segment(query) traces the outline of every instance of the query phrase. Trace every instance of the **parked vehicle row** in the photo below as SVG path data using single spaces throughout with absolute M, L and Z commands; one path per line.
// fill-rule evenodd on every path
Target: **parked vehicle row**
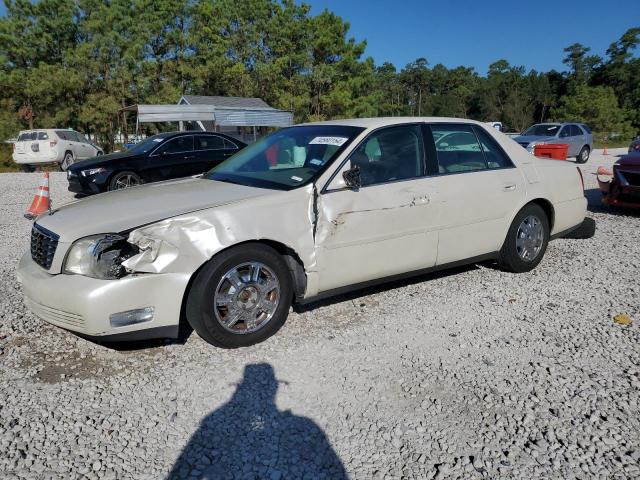
M 71 203 L 38 217 L 32 229 L 31 250 L 21 258 L 18 273 L 28 305 L 36 314 L 52 324 L 99 339 L 129 339 L 176 336 L 182 314 L 204 340 L 221 347 L 240 347 L 260 342 L 276 332 L 285 322 L 292 302 L 303 303 L 375 283 L 467 263 L 490 260 L 513 272 L 528 272 L 541 262 L 549 240 L 570 234 L 591 235 L 595 226 L 585 220 L 586 202 L 580 169 L 568 163 L 536 158 L 490 126 L 475 121 L 432 118 L 380 118 L 313 123 L 282 129 L 234 154 L 200 178 L 191 178 L 125 189 Z M 195 134 L 149 139 L 160 144 L 168 141 L 197 142 Z
M 543 144 L 568 144 L 568 157 L 575 157 L 577 163 L 586 163 L 593 148 L 593 140 L 592 133 L 587 125 L 580 123 L 540 123 L 529 127 L 522 135 L 512 138 L 532 154 L 536 145 Z
M 58 164 L 62 170 L 66 170 L 69 166 L 78 161 L 88 159 L 103 154 L 103 150 L 91 142 L 81 133 L 68 129 L 41 129 L 21 131 L 13 146 L 13 161 L 20 165 L 24 171 L 33 171 L 35 166 L 52 163 Z
M 245 144 L 224 134 L 201 132 L 177 132 L 160 134 L 150 137 L 125 151 L 102 156 L 75 164 L 68 168 L 67 175 L 70 191 L 84 195 L 88 195 L 135 186 L 141 184 L 201 174 L 207 171 L 246 146 Z

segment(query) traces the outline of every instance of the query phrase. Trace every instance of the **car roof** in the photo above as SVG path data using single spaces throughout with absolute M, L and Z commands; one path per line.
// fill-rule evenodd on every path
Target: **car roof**
M 412 123 L 440 123 L 444 122 L 451 123 L 466 123 L 487 126 L 483 122 L 467 119 L 447 117 L 378 117 L 376 118 L 342 119 L 326 121 L 312 122 L 295 125 L 294 126 L 324 125 L 347 126 L 352 126 L 364 128 L 376 128 L 401 124 Z

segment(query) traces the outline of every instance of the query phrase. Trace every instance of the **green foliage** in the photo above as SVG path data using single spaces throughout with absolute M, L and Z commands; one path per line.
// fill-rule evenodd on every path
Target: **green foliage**
M 628 120 L 626 112 L 618 106 L 618 100 L 614 92 L 613 88 L 601 86 L 592 87 L 585 85 L 579 85 L 573 94 L 561 98 L 558 107 L 552 110 L 552 115 L 555 120 L 565 120 L 569 119 L 586 123 L 596 132 L 610 133 L 609 132 L 621 134 L 627 138 L 630 137 L 633 129 L 631 124 Z
M 15 136 L 20 129 L 32 127 L 74 127 L 94 137 L 107 151 L 113 148 L 117 131 L 133 131 L 132 125 L 122 124 L 119 108 L 139 103 L 176 103 L 183 94 L 257 96 L 276 107 L 294 112 L 295 122 L 346 117 L 421 115 L 464 117 L 503 122 L 508 128 L 521 130 L 534 122 L 546 120 L 550 115 L 583 120 L 598 128 L 626 131 L 632 125 L 640 128 L 640 59 L 634 56 L 640 28 L 629 29 L 619 40 L 611 44 L 606 58 L 589 55 L 589 48 L 577 43 L 565 49 L 568 73 L 527 71 L 504 60 L 494 61 L 485 77 L 466 67 L 448 68 L 440 64 L 431 66 L 426 58 L 419 58 L 399 70 L 389 62 L 378 66 L 365 55 L 366 42 L 349 38 L 349 24 L 328 9 L 311 16 L 309 4 L 287 0 L 5 0 L 7 14 L 0 18 L 0 140 Z M 171 126 L 145 126 L 151 131 Z

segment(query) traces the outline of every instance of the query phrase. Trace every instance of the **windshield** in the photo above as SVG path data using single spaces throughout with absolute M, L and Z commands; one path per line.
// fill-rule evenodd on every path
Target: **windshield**
M 530 136 L 555 136 L 560 128 L 560 125 L 554 124 L 538 124 L 532 126 L 527 130 L 525 131 L 523 135 Z
M 318 176 L 349 144 L 364 129 L 359 127 L 326 125 L 310 125 L 293 127 L 280 130 L 245 148 L 207 173 L 204 178 L 257 187 L 289 190 L 306 184 Z
M 143 141 L 133 146 L 126 151 L 135 154 L 141 154 L 146 153 L 165 140 L 168 134 L 160 134 L 149 137 Z

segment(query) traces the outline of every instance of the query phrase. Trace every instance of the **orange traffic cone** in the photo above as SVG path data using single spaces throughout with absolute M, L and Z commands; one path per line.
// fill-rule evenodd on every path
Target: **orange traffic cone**
M 602 166 L 601 166 L 599 167 L 598 168 L 596 174 L 599 175 L 607 176 L 611 176 L 613 175 L 612 171 Z
M 606 145 L 605 146 L 603 150 L 602 154 L 606 156 L 607 155 L 609 155 Z
M 49 184 L 49 173 L 45 171 L 43 178 L 41 179 L 39 187 L 30 207 L 24 215 L 24 217 L 30 220 L 34 219 L 39 215 L 50 209 Z

